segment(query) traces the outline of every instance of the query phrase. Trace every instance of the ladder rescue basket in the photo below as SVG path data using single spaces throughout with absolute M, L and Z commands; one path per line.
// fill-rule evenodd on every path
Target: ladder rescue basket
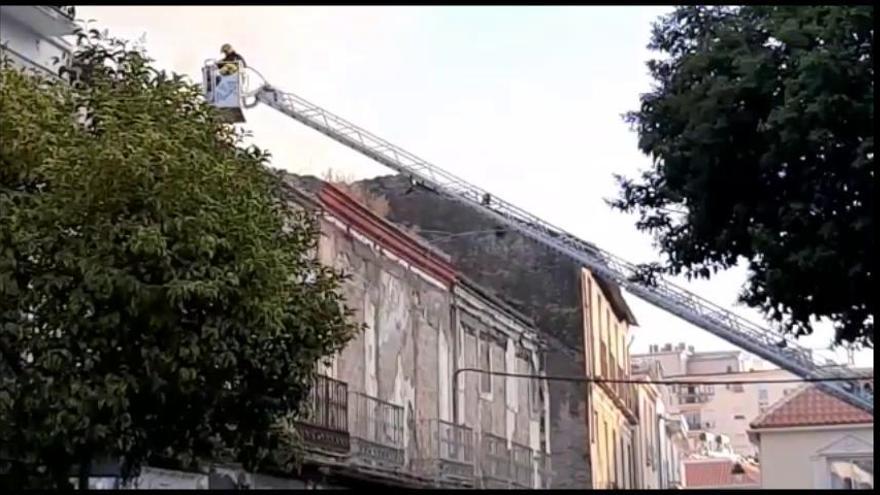
M 241 123 L 245 122 L 242 106 L 243 100 L 243 91 L 245 79 L 243 68 L 239 63 L 223 63 L 222 70 L 216 61 L 208 60 L 203 67 L 202 73 L 204 96 L 208 103 L 218 109 L 224 120 L 230 123 Z

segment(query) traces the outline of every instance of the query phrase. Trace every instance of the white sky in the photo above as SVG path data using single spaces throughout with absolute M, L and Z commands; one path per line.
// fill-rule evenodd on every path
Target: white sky
M 602 200 L 616 195 L 613 172 L 632 176 L 651 163 L 636 147 L 637 137 L 622 120 L 621 113 L 638 108 L 639 94 L 648 90 L 651 82 L 644 63 L 653 55 L 646 49 L 652 21 L 670 7 L 477 7 L 105 6 L 79 6 L 76 17 L 96 20 L 95 27 L 134 40 L 145 34 L 147 50 L 160 67 L 199 78 L 203 60 L 219 57 L 219 45 L 229 42 L 276 87 L 291 91 L 607 250 L 636 263 L 658 259 L 650 238 L 634 229 L 634 218 L 610 210 Z M 247 112 L 247 128 L 254 133 L 254 142 L 274 153 L 273 165 L 296 173 L 318 175 L 330 167 L 359 179 L 392 172 L 269 108 L 259 106 Z M 630 295 L 628 299 L 641 326 L 634 331 L 633 352 L 645 352 L 651 343 L 685 342 L 700 350 L 732 349 L 731 345 Z M 694 292 L 757 322 L 763 321 L 756 312 L 734 304 L 746 271 L 736 268 L 709 281 L 679 282 Z M 828 348 L 831 330 L 824 326 L 801 344 L 811 348 Z M 873 366 L 873 351 L 862 351 L 855 357 L 858 366 Z

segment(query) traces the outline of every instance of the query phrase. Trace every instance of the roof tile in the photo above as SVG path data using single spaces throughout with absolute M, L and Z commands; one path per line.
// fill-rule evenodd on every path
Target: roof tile
M 734 465 L 734 461 L 730 459 L 720 459 L 704 460 L 685 460 L 685 486 L 689 488 L 734 486 L 739 485 L 760 485 L 760 471 L 758 467 L 745 462 L 740 463 L 744 471 L 744 475 L 738 479 L 732 472 Z
M 791 394 L 754 421 L 751 425 L 752 429 L 806 426 L 817 426 L 868 423 L 873 423 L 873 416 L 867 412 L 832 396 L 815 386 L 811 385 Z

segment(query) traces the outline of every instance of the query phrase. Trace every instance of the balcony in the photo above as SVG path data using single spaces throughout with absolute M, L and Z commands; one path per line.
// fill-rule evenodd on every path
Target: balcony
M 296 426 L 307 448 L 314 451 L 338 455 L 347 455 L 351 449 L 350 436 L 348 429 L 348 397 L 347 384 L 343 382 L 321 375 L 316 375 L 304 407 L 296 421 Z
M 511 454 L 513 474 L 512 480 L 514 487 L 522 489 L 529 489 L 533 488 L 534 466 L 535 461 L 532 449 L 526 446 L 518 444 L 514 442 L 511 447 Z
M 377 466 L 400 467 L 404 465 L 404 447 L 403 442 L 404 420 L 404 411 L 402 407 L 378 399 L 361 393 L 351 392 L 349 396 L 349 428 L 351 436 L 352 454 L 356 462 Z
M 468 486 L 473 486 L 475 480 L 474 457 L 474 433 L 470 428 L 441 420 L 422 420 L 418 426 L 418 449 L 414 463 L 414 468 L 423 475 L 433 478 L 436 482 L 452 483 Z
M 76 27 L 74 22 L 75 6 L 45 6 L 23 5 L 2 5 L 0 9 L 0 16 L 11 19 L 27 27 L 37 34 L 44 37 L 62 36 L 72 34 Z
M 714 395 L 714 387 L 710 385 L 696 386 L 689 385 L 680 387 L 677 391 L 678 395 L 679 403 L 684 404 L 700 404 L 708 402 Z
M 508 488 L 511 481 L 513 473 L 511 452 L 507 447 L 507 440 L 501 437 L 487 433 L 483 433 L 481 437 L 480 448 L 480 466 L 484 488 Z
M 482 487 L 488 489 L 505 489 L 510 488 L 529 489 L 534 487 L 534 472 L 536 459 L 531 448 L 514 442 L 508 449 L 506 439 L 492 434 L 484 433 L 481 438 L 480 445 L 480 469 L 482 477 Z

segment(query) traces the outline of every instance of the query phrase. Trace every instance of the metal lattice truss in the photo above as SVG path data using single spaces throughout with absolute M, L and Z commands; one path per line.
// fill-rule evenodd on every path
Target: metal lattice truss
M 579 261 L 597 275 L 615 282 L 633 294 L 703 329 L 800 377 L 815 379 L 853 376 L 855 371 L 839 365 L 821 365 L 815 362 L 810 352 L 785 333 L 764 328 L 659 277 L 649 284 L 639 281 L 635 265 L 574 236 L 510 203 L 505 201 L 349 122 L 289 92 L 283 92 L 266 85 L 254 92 L 257 100 L 396 171 L 407 176 L 416 183 L 454 200 L 474 208 L 540 243 Z M 854 382 L 832 381 L 818 384 L 827 392 L 849 403 L 873 413 L 873 395 Z M 872 374 L 865 374 L 865 379 L 872 379 Z

